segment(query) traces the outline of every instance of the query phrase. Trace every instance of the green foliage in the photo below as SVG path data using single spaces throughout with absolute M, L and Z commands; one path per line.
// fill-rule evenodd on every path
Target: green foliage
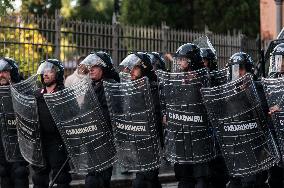
M 251 0 L 227 1 L 229 0 L 175 0 L 177 1 L 169 0 L 123 0 L 122 3 L 120 21 L 125 24 L 154 25 L 160 25 L 163 20 L 171 27 L 181 29 L 203 30 L 206 24 L 211 31 L 218 33 L 225 33 L 229 30 L 240 30 L 246 35 L 255 37 L 259 31 L 259 1 Z
M 37 26 L 33 24 L 23 24 L 23 27 L 30 28 L 24 32 L 19 29 L 15 29 L 12 33 L 9 29 L 3 29 L 0 35 L 0 40 L 6 42 L 5 48 L 1 47 L 0 50 L 0 57 L 7 56 L 14 58 L 18 62 L 20 66 L 19 68 L 21 73 L 25 75 L 32 74 L 36 72 L 37 68 L 39 62 L 46 57 L 52 56 L 53 50 L 50 44 L 48 46 L 43 44 L 49 44 L 46 40 L 37 30 Z M 10 23 L 11 25 L 16 23 Z M 32 45 L 36 43 L 38 45 Z
M 114 0 L 78 0 L 77 4 L 76 5 L 73 10 L 71 17 L 75 19 L 90 20 L 94 20 L 104 22 L 110 22 L 112 21 L 113 9 L 114 5 Z
M 161 25 L 162 22 L 166 22 L 169 27 L 180 29 L 204 30 L 206 24 L 210 30 L 216 33 L 225 33 L 229 30 L 240 30 L 248 36 L 255 37 L 259 31 L 259 1 L 253 0 L 241 0 L 237 1 L 221 0 L 139 0 L 120 0 L 122 1 L 119 21 L 124 24 L 141 25 Z M 61 9 L 61 13 L 65 18 L 69 18 L 85 20 L 93 20 L 110 23 L 112 19 L 114 4 L 114 0 L 32 0 L 23 0 L 22 11 L 27 13 L 38 14 L 54 15 L 55 9 Z M 9 0 L 1 0 L 4 2 L 9 5 Z M 75 7 L 71 6 L 71 2 L 76 2 Z
M 62 0 L 62 7 L 60 11 L 62 16 L 65 18 L 69 18 L 71 16 L 73 9 L 71 6 L 71 0 Z
M 9 9 L 13 10 L 14 9 L 12 3 L 13 2 L 16 0 L 0 0 L 0 16 L 4 15 L 6 14 L 8 9 Z
M 53 15 L 55 14 L 55 10 L 60 9 L 61 9 L 62 5 L 62 4 L 61 0 L 22 0 L 22 5 L 21 9 L 22 13 L 29 14 L 46 15 L 48 16 Z
M 142 0 L 138 1 L 134 0 L 123 0 L 122 2 L 120 22 L 125 23 L 144 25 L 161 25 L 161 22 L 165 21 L 169 26 L 176 28 L 192 28 L 193 24 L 193 13 L 192 15 L 193 9 L 192 2 L 190 1 L 181 0 L 165 2 L 161 0 Z
M 200 21 L 200 25 L 202 26 L 206 24 L 212 32 L 223 33 L 229 30 L 241 30 L 245 35 L 255 37 L 259 32 L 259 1 L 251 0 L 228 1 L 226 0 L 198 0 L 196 4 L 197 9 L 196 10 L 196 17 L 198 17 Z

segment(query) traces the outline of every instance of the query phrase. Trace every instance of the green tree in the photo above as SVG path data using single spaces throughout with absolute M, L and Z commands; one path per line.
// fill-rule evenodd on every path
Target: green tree
M 89 20 L 93 20 L 105 22 L 111 22 L 112 20 L 113 10 L 114 4 L 114 0 L 78 0 L 76 5 L 73 10 L 74 10 L 71 17 L 75 19 Z
M 251 0 L 228 1 L 226 0 L 197 0 L 196 3 L 196 12 L 198 15 L 196 16 L 200 22 L 199 26 L 207 25 L 211 31 L 219 33 L 223 33 L 229 30 L 241 30 L 245 35 L 255 37 L 259 32 L 259 1 Z
M 55 14 L 55 10 L 60 9 L 62 8 L 62 4 L 61 0 L 22 0 L 21 12 L 25 14 L 45 15 L 49 16 Z
M 122 3 L 120 20 L 122 23 L 126 23 L 144 25 L 161 25 L 161 21 L 165 21 L 169 26 L 177 28 L 192 28 L 194 20 L 193 11 L 194 9 L 192 1 L 180 0 L 174 1 L 152 0 L 138 0 L 140 1 L 132 0 L 123 0 Z
M 6 14 L 8 9 L 12 9 L 12 10 L 14 9 L 12 3 L 16 0 L 0 0 L 0 16 L 4 15 L 5 14 Z
M 255 37 L 259 31 L 259 1 L 251 0 L 227 1 L 229 0 L 174 0 L 122 0 L 121 14 L 120 19 L 121 22 L 127 24 L 152 25 L 160 25 L 163 20 L 171 27 L 179 29 L 184 29 L 203 30 L 206 24 L 210 30 L 216 33 L 225 33 L 229 30 L 241 30 L 245 35 Z
M 19 68 L 21 73 L 25 75 L 32 74 L 37 70 L 38 62 L 46 57 L 52 57 L 53 50 L 50 44 L 47 46 L 43 45 L 48 43 L 45 38 L 41 35 L 39 31 L 37 31 L 37 26 L 34 24 L 29 24 L 23 23 L 23 27 L 30 29 L 23 32 L 19 29 L 15 29 L 11 33 L 9 29 L 4 29 L 0 34 L 0 40 L 6 42 L 5 47 L 1 45 L 0 52 L 0 56 L 9 56 L 14 58 L 20 64 Z M 12 25 L 14 26 L 18 23 L 11 23 L 9 19 L 7 22 L 0 22 L 0 24 L 5 25 Z
M 60 11 L 62 16 L 65 18 L 69 18 L 71 16 L 73 9 L 73 7 L 71 5 L 71 0 L 62 0 L 62 7 Z

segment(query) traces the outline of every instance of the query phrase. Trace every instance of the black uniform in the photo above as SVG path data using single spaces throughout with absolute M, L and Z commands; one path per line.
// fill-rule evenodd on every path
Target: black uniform
M 34 174 L 32 178 L 34 186 L 34 188 L 47 188 L 49 185 L 49 175 L 52 170 L 52 179 L 60 169 L 67 158 L 67 152 L 61 137 L 45 101 L 42 95 L 47 92 L 45 87 L 41 89 L 36 91 L 35 95 L 37 102 L 38 107 L 39 121 L 41 133 L 43 154 L 46 162 L 46 166 L 40 167 L 33 166 Z M 68 165 L 65 166 L 58 177 L 55 182 L 57 184 L 57 188 L 70 188 L 71 176 L 69 172 L 70 169 Z M 64 85 L 58 85 L 53 92 L 64 89 Z
M 161 188 L 161 184 L 159 180 L 158 173 L 159 175 L 159 169 L 156 169 L 154 170 L 142 172 L 138 172 L 137 171 L 135 180 L 133 182 L 133 188 Z M 154 105 L 156 122 L 156 128 L 160 142 L 160 143 L 163 148 L 164 143 L 163 142 L 163 135 L 162 118 L 160 104 L 158 87 L 157 82 L 152 82 L 151 85 L 151 92 Z
M 215 135 L 216 143 L 216 150 L 218 153 L 217 157 L 211 161 L 209 163 L 209 167 L 210 187 L 213 188 L 225 188 L 229 178 L 227 169 L 224 158 L 223 157 L 220 150 L 220 147 L 216 138 L 216 136 Z M 223 81 L 223 80 L 221 81 L 212 76 L 210 82 L 211 86 L 213 87 L 221 85 L 221 84 Z M 217 62 L 216 64 L 216 69 L 217 67 Z M 215 131 L 214 132 L 216 135 Z
M 246 188 L 267 188 L 269 187 L 267 183 L 266 182 L 268 177 L 268 173 L 267 171 L 263 171 L 256 174 L 242 178 L 236 178 L 230 177 L 230 179 L 229 188 L 235 188 L 239 187 Z M 264 114 L 268 114 L 268 106 L 265 95 L 263 87 L 261 83 L 262 82 L 257 81 L 253 82 L 255 83 L 256 90 L 261 102 L 261 104 Z
M 85 187 L 88 188 L 109 188 L 110 186 L 111 179 L 113 167 L 112 166 L 102 171 L 98 172 L 92 171 L 94 172 L 89 172 L 86 176 L 85 183 Z M 100 103 L 104 118 L 109 126 L 110 130 L 111 128 L 111 122 L 106 99 L 104 92 L 103 82 L 102 81 L 98 81 L 98 82 L 93 81 L 92 84 L 93 87 L 99 103 Z
M 204 162 L 206 163 L 189 164 L 191 163 L 178 163 L 174 164 L 174 170 L 176 179 L 179 181 L 178 187 L 181 188 L 207 188 L 209 185 L 209 162 Z M 179 47 L 176 52 L 176 58 L 183 58 L 187 59 L 188 65 L 188 67 L 181 70 L 180 71 L 184 72 L 195 71 L 204 68 L 204 64 L 202 61 L 201 53 L 200 48 L 196 45 L 191 43 L 187 43 Z
M 227 169 L 224 158 L 223 157 L 221 154 L 220 147 L 216 141 L 216 149 L 219 153 L 219 154 L 216 158 L 209 162 L 209 173 L 211 188 L 225 188 L 229 178 Z
M 1 136 L 0 137 L 0 166 L 1 188 L 28 188 L 29 186 L 29 180 L 28 178 L 29 174 L 28 163 L 23 161 L 21 162 L 8 162 L 5 157 L 4 149 Z M 16 83 L 20 82 L 21 79 L 18 71 L 18 67 L 16 63 L 13 59 L 5 57 L 5 58 L 0 57 L 0 62 L 1 66 L 0 71 L 8 71 L 10 72 L 11 80 L 12 83 Z M 6 108 L 4 107 L 3 111 Z M 6 122 L 1 122 L 4 123 L 8 123 Z
M 178 188 L 201 188 L 208 187 L 209 182 L 208 177 L 209 179 L 209 165 L 208 163 L 188 164 L 180 164 L 176 163 L 174 166 L 175 176 L 178 181 L 179 181 Z
M 0 162 L 0 168 L 1 184 L 0 188 L 28 188 L 29 186 L 29 181 L 28 177 L 29 175 L 29 171 L 27 167 L 27 163 L 25 162 L 7 162 L 5 158 L 2 158 Z M 1 145 L 2 143 L 2 142 L 0 143 Z
M 18 162 L 8 162 L 5 157 L 4 149 L 1 137 L 0 135 L 0 153 L 1 151 L 0 158 L 0 166 L 1 188 L 28 188 L 29 186 L 29 180 L 28 178 L 29 174 L 28 163 L 24 161 Z
M 135 66 L 136 67 L 140 69 L 141 73 L 140 77 L 146 77 L 149 79 L 151 92 L 153 101 L 156 124 L 156 130 L 158 138 L 159 139 L 162 146 L 163 146 L 163 137 L 162 120 L 159 96 L 158 86 L 157 81 L 157 77 L 153 69 L 153 67 L 151 61 L 150 56 L 145 53 L 141 52 L 134 52 L 136 53 L 132 53 L 125 58 L 120 64 L 121 67 L 128 68 L 131 72 Z M 158 175 L 159 173 L 159 169 L 153 169 L 155 170 L 150 170 L 136 173 L 136 177 L 133 181 L 133 188 L 157 188 L 161 187 L 161 183 L 160 183 Z M 140 59 L 140 61 L 136 61 L 139 59 Z M 134 78 L 137 79 L 139 78 Z
M 283 167 L 277 166 L 279 165 L 274 165 L 274 166 L 270 168 L 268 172 L 269 172 L 268 177 L 268 181 L 270 188 L 282 188 L 284 184 L 283 179 L 284 181 L 284 178 Z M 258 93 L 261 100 L 263 109 L 265 114 L 268 114 L 269 110 L 269 108 L 267 102 L 265 98 L 265 93 L 264 93 L 262 85 L 260 83 L 256 84 L 257 91 L 263 91 Z M 268 120 L 271 132 L 274 138 L 276 138 L 276 135 L 275 129 L 272 122 L 271 116 L 266 116 L 268 117 L 267 121 Z M 278 139 L 275 139 L 277 145 L 278 145 L 277 140 Z

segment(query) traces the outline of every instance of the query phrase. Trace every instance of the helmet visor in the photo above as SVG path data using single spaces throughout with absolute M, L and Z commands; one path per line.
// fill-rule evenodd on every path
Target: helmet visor
M 153 66 L 154 70 L 161 69 L 161 64 L 160 66 L 161 63 L 159 59 L 154 55 L 152 54 L 148 54 L 148 55 L 150 58 L 152 66 Z
M 159 60 L 152 54 L 146 54 L 149 56 L 152 63 L 153 64 L 157 63 L 155 62 Z
M 239 74 L 240 66 L 239 64 L 233 64 L 231 67 L 231 81 L 237 80 L 239 78 L 240 72 Z
M 37 71 L 37 74 L 40 75 L 44 74 L 45 73 L 55 71 L 55 72 L 59 72 L 59 70 L 57 66 L 52 63 L 45 61 L 41 63 Z
M 81 67 L 82 65 L 87 67 L 88 69 L 94 66 L 99 66 L 106 67 L 106 63 L 98 56 L 94 53 L 90 54 L 80 63 Z
M 276 56 L 272 56 L 270 60 L 269 73 L 275 72 L 280 73 L 284 72 L 284 62 L 283 58 L 284 58 L 282 55 L 274 55 Z
M 191 61 L 191 59 L 184 56 L 178 56 L 173 58 L 172 72 L 178 72 L 191 71 L 190 67 Z
M 0 71 L 10 71 L 12 68 L 8 62 L 3 59 L 0 59 Z
M 203 36 L 193 41 L 194 45 L 195 43 L 199 48 L 203 48 L 207 49 L 205 48 L 211 49 L 211 50 L 216 56 L 216 51 L 211 42 L 207 36 Z
M 139 57 L 134 54 L 131 54 L 127 56 L 120 64 L 121 67 L 124 67 L 125 70 L 126 68 L 130 70 L 130 71 L 137 65 L 141 62 L 141 59 Z

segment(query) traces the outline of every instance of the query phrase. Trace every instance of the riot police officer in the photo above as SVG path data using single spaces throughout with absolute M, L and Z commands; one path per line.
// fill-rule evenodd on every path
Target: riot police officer
M 29 171 L 27 167 L 27 163 L 24 161 L 12 162 L 8 162 L 5 157 L 4 154 L 4 150 L 3 146 L 2 139 L 0 139 L 0 148 L 1 152 L 0 157 L 1 157 L 0 162 L 0 167 L 1 185 L 0 187 L 7 188 L 28 188 L 29 186 L 29 182 L 28 178 L 29 174 Z M 6 58 L 0 58 L 0 87 L 3 86 L 8 86 L 8 85 L 20 82 L 20 77 L 17 64 L 16 63 L 13 59 L 5 57 Z
M 164 60 L 160 55 L 158 52 L 151 52 L 146 54 L 150 57 L 151 63 L 155 72 L 157 70 L 167 71 L 166 68 L 166 64 Z
M 108 108 L 103 85 L 103 81 L 115 82 L 119 82 L 119 76 L 115 69 L 114 69 L 112 60 L 109 54 L 100 50 L 99 52 L 93 52 L 84 59 L 80 64 L 80 66 L 86 66 L 89 70 L 89 77 L 92 81 L 92 85 L 101 107 L 103 114 L 104 118 L 111 129 L 111 122 Z M 109 188 L 110 186 L 111 179 L 113 167 L 112 166 L 100 172 L 94 171 L 90 172 L 86 175 L 85 184 L 86 188 Z
M 174 165 L 175 176 L 179 182 L 177 187 L 182 188 L 205 188 L 209 186 L 209 167 L 208 162 L 204 162 L 206 163 L 199 163 L 195 164 L 187 163 L 180 163 L 182 164 L 176 163 Z M 204 64 L 203 64 L 201 55 L 200 50 L 196 45 L 191 43 L 187 43 L 179 47 L 176 52 L 175 57 L 175 61 L 177 65 L 177 69 L 181 72 L 185 72 L 194 71 L 199 69 L 204 68 Z
M 146 53 L 140 52 L 135 52 L 137 53 L 132 53 L 125 58 L 125 60 L 119 65 L 125 67 L 124 71 L 129 72 L 131 77 L 131 80 L 135 80 L 139 79 L 143 77 L 147 77 L 149 79 L 152 98 L 153 98 L 155 115 L 156 125 L 156 129 L 162 146 L 162 137 L 163 139 L 162 132 L 163 134 L 162 125 L 162 119 L 160 106 L 158 89 L 157 78 L 149 57 Z M 133 182 L 133 188 L 161 188 L 161 184 L 158 177 L 159 169 L 152 170 L 146 171 L 136 173 L 136 177 Z M 126 59 L 133 59 L 128 61 Z
M 284 43 L 280 43 L 274 48 L 271 54 L 270 61 L 269 71 L 268 73 L 269 78 L 278 78 L 283 76 L 284 70 L 284 65 L 283 61 L 284 53 Z M 278 111 L 280 110 L 278 105 L 275 105 L 269 109 L 269 114 L 271 114 L 276 111 Z
M 276 46 L 275 47 L 272 52 L 270 58 L 269 75 L 270 78 L 275 78 L 282 77 L 284 72 L 284 64 L 283 60 L 284 50 L 284 43 L 281 43 Z
M 204 64 L 205 65 L 203 66 L 208 68 L 210 72 L 213 71 L 217 70 L 218 69 L 217 62 L 217 58 L 216 54 L 211 50 L 213 49 L 207 48 L 200 48 L 201 52 L 201 56 Z
M 47 188 L 49 185 L 49 175 L 52 170 L 52 178 L 57 174 L 64 163 L 67 159 L 67 152 L 64 146 L 64 144 L 54 121 L 51 115 L 43 96 L 46 93 L 53 93 L 60 90 L 64 89 L 64 68 L 62 63 L 56 59 L 48 59 L 41 62 L 39 67 L 37 73 L 40 77 L 43 87 L 35 92 L 35 96 L 37 101 L 38 109 L 39 120 L 42 142 L 43 156 L 45 159 L 46 165 L 43 167 L 39 167 L 33 166 L 34 174 L 32 178 L 34 186 L 34 188 Z M 65 165 L 61 171 L 58 177 L 55 182 L 58 188 L 70 188 L 71 176 L 69 172 L 70 169 L 68 165 Z
M 274 48 L 271 54 L 270 60 L 269 75 L 270 78 L 274 78 L 283 77 L 284 69 L 284 43 L 280 43 Z M 274 188 L 277 187 L 283 187 L 284 183 L 283 181 L 284 179 L 284 175 L 283 168 L 279 166 L 273 166 L 269 171 L 269 183 L 270 187 Z M 277 105 L 270 107 L 269 112 L 269 114 L 271 114 L 277 111 L 280 111 L 280 106 L 282 106 L 283 102 L 284 102 L 283 97 L 282 98 L 279 105 Z M 275 136 L 276 134 L 272 128 L 272 132 Z
M 210 167 L 210 179 L 211 187 L 222 188 L 226 187 L 226 184 L 228 180 L 228 175 L 226 169 L 224 158 L 220 155 L 219 155 L 209 163 Z M 211 86 L 216 86 L 220 84 L 220 80 L 214 76 L 217 74 L 218 67 L 217 62 L 217 57 L 215 53 L 209 48 L 200 48 L 201 52 L 201 56 L 205 67 L 209 69 L 210 73 L 211 80 Z M 216 144 L 217 150 L 219 150 L 219 146 L 217 145 Z
M 266 115 L 268 112 L 268 106 L 266 100 L 264 91 L 262 86 L 260 82 L 259 82 L 254 74 L 254 63 L 250 55 L 246 53 L 242 52 L 237 52 L 231 56 L 228 64 L 227 65 L 229 69 L 229 80 L 232 81 L 237 79 L 243 76 L 248 73 L 252 75 L 253 75 L 255 81 L 255 85 L 258 95 L 261 100 L 262 104 L 261 105 Z M 269 186 L 266 184 L 267 176 L 267 171 L 263 171 L 256 174 L 240 178 L 229 177 L 229 188 L 235 188 L 239 187 L 250 188 L 264 188 Z

